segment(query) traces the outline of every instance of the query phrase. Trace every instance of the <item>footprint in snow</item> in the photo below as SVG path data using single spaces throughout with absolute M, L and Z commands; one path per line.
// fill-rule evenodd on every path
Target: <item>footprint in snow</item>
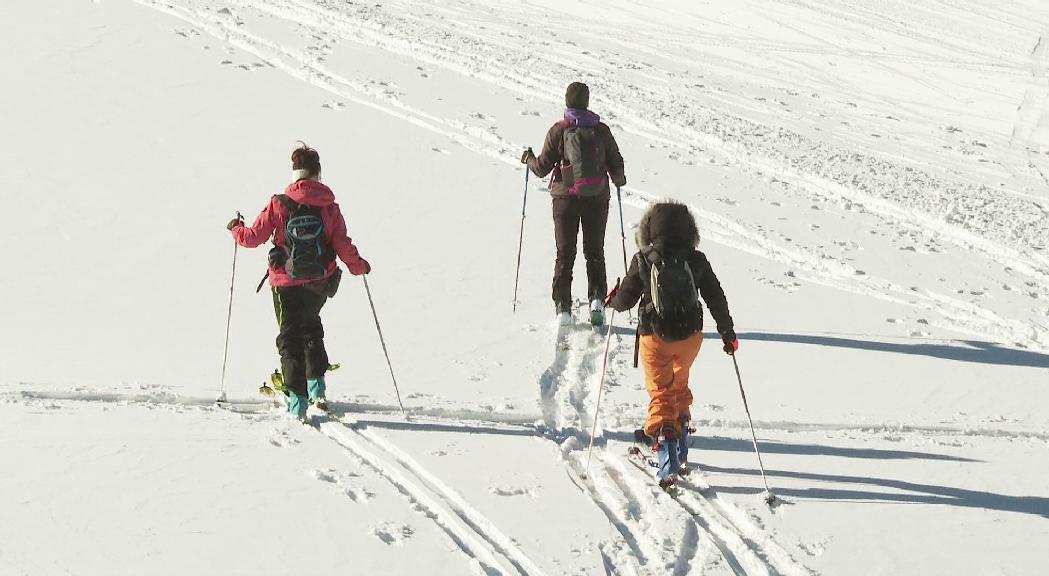
M 399 546 L 403 545 L 404 541 L 413 536 L 415 531 L 410 525 L 404 524 L 398 526 L 393 523 L 387 523 L 380 526 L 371 528 L 371 533 L 385 544 Z
M 342 111 L 345 107 L 345 103 L 338 101 L 331 101 L 333 102 L 326 103 L 321 106 L 323 108 L 335 111 Z
M 363 488 L 349 486 L 343 488 L 343 494 L 345 495 L 354 502 L 365 502 L 375 497 L 375 493 Z
M 488 492 L 500 496 L 525 496 L 534 497 L 535 493 L 535 489 L 531 488 L 510 488 L 490 487 Z
M 307 470 L 307 474 L 320 481 L 328 483 L 339 483 L 335 475 L 336 469 L 330 469 L 323 470 L 315 469 Z

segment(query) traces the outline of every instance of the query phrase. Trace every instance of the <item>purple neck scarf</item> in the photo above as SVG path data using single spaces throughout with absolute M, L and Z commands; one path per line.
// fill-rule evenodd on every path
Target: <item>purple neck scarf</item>
M 596 114 L 586 109 L 570 108 L 566 108 L 564 114 L 564 120 L 571 125 L 582 127 L 592 127 L 597 125 L 600 121 L 600 117 Z

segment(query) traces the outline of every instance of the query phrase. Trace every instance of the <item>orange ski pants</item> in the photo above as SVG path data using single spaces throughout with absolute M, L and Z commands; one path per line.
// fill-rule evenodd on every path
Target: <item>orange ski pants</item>
M 646 388 L 650 398 L 647 420 L 644 429 L 649 436 L 656 437 L 664 426 L 671 426 L 681 438 L 681 417 L 689 417 L 693 396 L 689 387 L 689 373 L 692 365 L 698 355 L 703 339 L 702 331 L 684 340 L 672 342 L 665 341 L 654 334 L 642 335 L 640 339 L 640 358 L 642 362 L 646 380 Z

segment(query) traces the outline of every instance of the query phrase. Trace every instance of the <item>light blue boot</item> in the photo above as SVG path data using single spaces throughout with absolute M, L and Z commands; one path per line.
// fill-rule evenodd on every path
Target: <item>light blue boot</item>
M 315 379 L 308 379 L 307 383 L 308 387 L 309 401 L 314 404 L 321 410 L 327 410 L 326 395 L 326 386 L 324 377 L 322 376 Z
M 680 468 L 678 472 L 686 476 L 689 472 L 687 467 L 690 438 L 689 418 L 688 415 L 682 415 L 680 420 L 682 432 L 678 447 L 679 461 Z
M 289 414 L 301 421 L 306 422 L 307 420 L 307 409 L 309 404 L 308 397 L 300 395 L 290 390 L 289 392 L 287 403 Z
M 674 485 L 680 467 L 679 452 L 679 440 L 675 437 L 668 437 L 661 432 L 659 440 L 658 457 L 658 467 L 656 475 L 659 480 L 660 486 L 666 489 Z M 673 431 L 669 434 L 673 435 Z

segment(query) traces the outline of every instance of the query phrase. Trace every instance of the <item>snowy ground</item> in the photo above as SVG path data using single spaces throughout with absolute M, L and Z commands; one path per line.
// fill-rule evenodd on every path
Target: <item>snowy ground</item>
M 7 274 L 0 276 L 0 432 L 6 440 L 0 472 L 0 574 L 735 574 L 1036 574 L 1044 564 L 1037 544 L 1049 536 L 1049 9 L 1035 0 L 990 3 L 802 0 L 711 2 L 400 0 L 364 3 L 321 0 L 41 0 L 0 4 L 0 59 L 9 87 L 0 93 Z M 616 317 L 598 441 L 586 484 L 569 478 L 584 468 L 604 339 L 583 328 L 556 333 L 548 294 L 553 247 L 547 191 L 533 178 L 529 190 L 518 311 L 510 310 L 524 174 L 517 160 L 523 146 L 537 146 L 560 110 L 564 85 L 578 78 L 592 86 L 592 108 L 611 124 L 627 161 L 624 216 L 628 229 L 653 199 L 669 196 L 687 202 L 699 217 L 704 248 L 726 289 L 742 345 L 738 358 L 771 486 L 787 503 L 767 510 L 731 362 L 710 343 L 693 369 L 698 434 L 693 458 L 704 470 L 675 502 L 621 457 L 646 404 L 641 373 L 631 366 L 633 335 L 627 318 Z M 217 409 L 232 245 L 223 226 L 236 209 L 251 218 L 288 181 L 288 154 L 298 138 L 317 146 L 356 243 L 375 268 L 369 280 L 411 421 L 401 419 L 361 282 L 351 278 L 325 310 L 329 352 L 344 367 L 331 378 L 331 397 L 358 425 L 318 417 L 316 429 L 290 424 L 254 393 L 276 362 L 271 303 L 253 290 L 264 269 L 265 250 L 239 251 L 227 391 L 236 404 Z M 611 277 L 621 272 L 618 215 L 614 204 L 606 248 Z

